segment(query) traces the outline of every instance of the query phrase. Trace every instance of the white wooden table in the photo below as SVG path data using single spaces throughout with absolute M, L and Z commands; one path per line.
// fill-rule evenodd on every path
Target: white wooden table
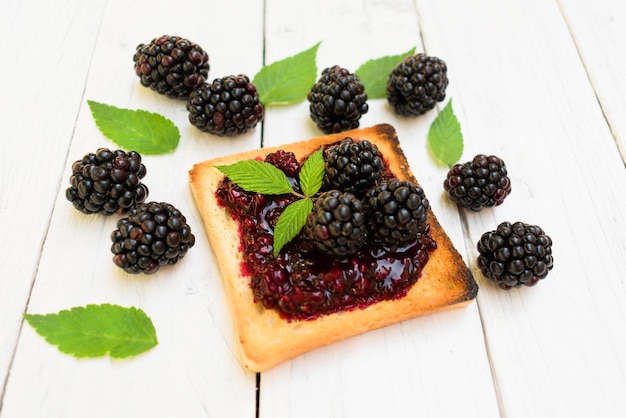
M 0 4 L 0 31 L 2 40 L 0 138 L 0 417 L 411 417 L 625 417 L 626 411 L 626 4 L 621 0 L 467 0 L 291 1 L 287 0 L 175 1 L 68 0 L 60 2 L 3 0 Z M 210 53 L 210 79 L 233 73 L 255 74 L 264 65 L 294 54 L 319 42 L 318 69 L 337 64 L 353 70 L 367 60 L 416 48 L 444 59 L 449 66 L 448 98 L 452 98 L 465 138 L 464 161 L 479 153 L 493 153 L 506 160 L 514 188 L 504 205 L 477 213 L 461 212 L 443 196 L 442 183 L 448 168 L 435 164 L 426 149 L 425 137 L 436 111 L 412 120 L 395 116 L 384 100 L 372 100 L 360 126 L 389 123 L 395 126 L 412 167 L 445 229 L 472 269 L 480 288 L 478 299 L 467 308 L 408 321 L 316 350 L 259 375 L 243 371 L 233 355 L 233 332 L 220 276 L 187 184 L 187 171 L 196 162 L 236 151 L 284 143 L 320 135 L 309 119 L 307 104 L 268 108 L 263 126 L 233 140 L 203 134 L 188 123 L 184 106 L 140 86 L 131 66 L 135 46 L 163 34 L 182 35 L 202 45 Z M 111 263 L 109 235 L 117 219 L 81 215 L 64 199 L 72 162 L 101 146 L 116 147 L 96 129 L 86 100 L 161 113 L 181 128 L 181 143 L 172 154 L 146 157 L 151 199 L 171 202 L 184 212 L 198 240 L 181 264 L 148 277 L 127 276 Z M 153 350 L 128 360 L 78 359 L 58 352 L 23 321 L 22 313 L 50 313 L 76 306 L 106 302 L 142 308 L 154 321 L 160 343 Z M 554 241 L 555 268 L 537 287 L 502 291 L 483 279 L 475 265 L 477 239 L 503 220 L 531 222 L 544 228 Z

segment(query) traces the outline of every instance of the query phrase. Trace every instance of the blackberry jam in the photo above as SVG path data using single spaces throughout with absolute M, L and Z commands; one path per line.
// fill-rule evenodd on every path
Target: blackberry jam
M 403 297 L 417 281 L 429 258 L 429 253 L 436 248 L 436 242 L 432 239 L 428 226 L 424 233 L 418 235 L 415 240 L 391 251 L 386 247 L 368 243 L 352 255 L 340 258 L 333 258 L 319 251 L 302 233 L 282 248 L 278 255 L 273 255 L 273 231 L 278 218 L 286 206 L 298 198 L 292 195 L 269 196 L 245 191 L 225 177 L 216 191 L 217 199 L 238 223 L 240 235 L 240 250 L 243 256 L 242 275 L 251 277 L 251 286 L 255 302 L 260 303 L 266 308 L 277 310 L 282 317 L 288 320 L 310 320 L 329 313 L 364 308 L 374 303 Z M 385 177 L 393 175 L 386 171 Z

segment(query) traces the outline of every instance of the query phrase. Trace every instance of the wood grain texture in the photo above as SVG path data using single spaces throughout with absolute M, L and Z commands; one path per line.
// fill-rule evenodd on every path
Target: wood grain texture
M 79 80 L 79 92 L 72 115 L 60 118 L 76 125 L 65 133 L 52 138 L 41 137 L 40 142 L 59 145 L 64 154 L 51 160 L 59 166 L 53 170 L 55 183 L 47 186 L 48 192 L 57 191 L 55 206 L 48 209 L 49 224 L 28 306 L 29 313 L 47 313 L 74 306 L 107 302 L 139 307 L 149 315 L 157 328 L 158 346 L 144 356 L 126 361 L 103 359 L 80 361 L 60 353 L 42 339 L 28 326 L 23 327 L 2 404 L 1 417 L 40 416 L 44 410 L 49 417 L 178 416 L 202 417 L 209 411 L 216 416 L 254 416 L 256 377 L 242 370 L 233 355 L 231 328 L 217 269 L 212 258 L 187 185 L 187 169 L 199 159 L 230 153 L 247 146 L 257 148 L 260 143 L 260 129 L 232 141 L 204 134 L 189 124 L 184 102 L 167 99 L 141 86 L 134 73 L 132 57 L 137 46 L 163 34 L 180 34 L 206 47 L 210 54 L 211 76 L 226 75 L 234 71 L 252 73 L 262 67 L 262 3 L 230 2 L 230 7 L 245 7 L 251 12 L 240 20 L 247 30 L 230 36 L 230 41 L 240 45 L 241 55 L 231 57 L 232 45 L 214 41 L 232 30 L 228 21 L 218 20 L 207 26 L 201 16 L 210 12 L 212 6 L 204 2 L 186 2 L 185 7 L 198 13 L 195 25 L 190 25 L 188 14 L 161 13 L 153 2 L 110 1 L 99 12 L 92 45 L 67 46 L 65 52 L 81 57 L 87 79 Z M 143 157 L 148 173 L 144 181 L 150 189 L 148 200 L 168 201 L 181 210 L 196 233 L 197 242 L 184 261 L 174 269 L 163 269 L 158 275 L 147 277 L 126 275 L 111 262 L 110 237 L 118 217 L 87 216 L 76 212 L 64 196 L 72 162 L 102 146 L 117 148 L 97 130 L 85 100 L 94 100 L 124 108 L 149 110 L 171 118 L 181 131 L 180 145 L 172 154 Z M 65 98 L 64 91 L 73 81 L 69 79 L 55 85 L 50 79 L 49 96 Z M 94 25 L 90 17 L 80 17 L 79 23 Z M 24 310 L 24 305 L 12 309 L 17 316 Z M 22 207 L 37 207 L 32 201 Z M 43 149 L 37 158 L 47 156 Z
M 568 25 L 570 33 L 577 47 L 581 59 L 620 152 L 622 160 L 626 161 L 626 117 L 626 82 L 626 58 L 623 53 L 623 47 L 626 40 L 626 5 L 618 0 L 603 0 L 591 3 L 583 0 L 560 0 L 559 4 Z
M 0 136 L 3 149 L 0 153 L 0 261 L 0 304 L 4 313 L 0 316 L 0 394 L 2 393 L 22 323 L 22 318 L 37 271 L 53 208 L 72 137 L 77 112 L 81 105 L 82 95 L 103 6 L 102 2 L 96 1 L 85 4 L 69 0 L 64 11 L 58 5 L 44 4 L 37 11 L 39 18 L 34 19 L 27 3 L 1 2 L 0 7 L 0 31 L 2 38 L 12 46 L 7 58 L 10 64 L 2 66 L 1 72 L 4 83 L 1 104 Z M 46 31 L 32 31 L 33 24 L 45 25 Z M 79 55 L 74 51 L 85 51 Z M 50 43 L 55 47 L 46 48 Z
M 483 232 L 494 229 L 501 220 L 521 221 L 540 225 L 554 240 L 555 267 L 546 280 L 535 287 L 503 292 L 483 280 L 478 301 L 502 411 L 508 417 L 541 416 L 618 416 L 626 412 L 626 402 L 620 394 L 626 391 L 624 355 L 626 351 L 624 262 L 626 255 L 626 221 L 623 209 L 626 188 L 617 186 L 626 182 L 626 171 L 566 24 L 556 4 L 542 1 L 502 2 L 484 0 L 470 4 L 462 1 L 439 3 L 417 1 L 427 50 L 448 57 L 449 67 L 455 69 L 449 91 L 458 104 L 466 141 L 466 157 L 479 152 L 497 154 L 507 162 L 514 190 L 502 206 L 483 213 L 467 215 L 470 242 L 475 243 Z M 474 10 L 490 11 L 477 19 L 466 19 Z M 455 32 L 436 30 L 445 21 Z M 462 40 L 453 33 L 464 33 Z
M 478 301 L 467 308 L 404 322 L 304 354 L 260 376 L 259 417 L 461 416 L 478 417 L 626 417 L 626 263 L 625 113 L 626 81 L 623 48 L 626 7 L 618 0 L 474 0 L 411 0 L 219 1 L 184 0 L 178 3 L 116 0 L 85 2 L 66 0 L 60 3 L 0 1 L 0 32 L 7 46 L 0 72 L 3 76 L 0 175 L 0 418 L 43 417 L 254 417 L 257 413 L 256 375 L 242 371 L 233 354 L 234 335 L 221 280 L 187 184 L 187 171 L 197 162 L 232 153 L 318 136 L 319 132 L 309 118 L 307 103 L 268 109 L 262 126 L 237 139 L 218 138 L 200 132 L 188 124 L 183 103 L 161 97 L 139 85 L 131 66 L 135 45 L 166 33 L 181 35 L 203 45 L 210 52 L 210 79 L 233 73 L 255 74 L 263 65 L 302 51 L 320 41 L 317 72 L 336 63 L 353 71 L 369 59 L 417 48 L 448 62 L 449 90 L 465 138 L 464 161 L 479 153 L 493 153 L 505 159 L 514 189 L 502 206 L 478 213 L 459 211 L 443 194 L 442 183 L 448 168 L 435 164 L 426 149 L 426 133 L 438 110 L 410 119 L 395 116 L 384 100 L 372 100 L 361 125 L 393 124 L 415 176 L 423 186 L 437 217 L 480 283 Z M 145 157 L 150 200 L 170 201 L 183 211 L 197 236 L 196 245 L 179 265 L 150 277 L 129 277 L 111 263 L 109 235 L 117 219 L 82 216 L 64 198 L 72 162 L 101 146 L 114 147 L 95 127 L 85 100 L 162 113 L 181 129 L 181 143 L 174 153 Z M 123 361 L 75 359 L 58 352 L 22 322 L 22 312 L 47 313 L 74 306 L 106 302 L 140 307 L 153 319 L 160 344 L 144 355 Z M 554 241 L 555 269 L 536 287 L 503 292 L 486 281 L 475 268 L 475 245 L 481 234 L 505 220 L 535 223 L 544 228 Z

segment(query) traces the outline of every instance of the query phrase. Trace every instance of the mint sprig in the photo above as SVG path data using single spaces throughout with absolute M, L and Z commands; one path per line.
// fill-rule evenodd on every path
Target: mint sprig
M 219 165 L 215 167 L 237 185 L 246 191 L 270 195 L 278 195 L 290 193 L 300 198 L 285 207 L 278 219 L 274 231 L 273 254 L 277 255 L 285 245 L 298 235 L 305 224 L 308 214 L 312 211 L 313 205 L 312 197 L 321 189 L 324 173 L 323 149 L 321 148 L 309 156 L 302 165 L 299 176 L 300 193 L 292 188 L 285 173 L 270 163 L 253 160 L 244 160 L 228 165 Z
M 253 84 L 257 87 L 260 101 L 265 105 L 286 105 L 298 103 L 305 99 L 311 87 L 315 82 L 317 71 L 316 60 L 317 50 L 321 42 L 319 42 L 310 48 L 293 56 L 281 60 L 265 66 L 257 73 L 253 79 Z
M 427 134 L 427 143 L 433 157 L 439 162 L 445 165 L 450 165 L 455 163 L 461 158 L 463 150 L 463 139 L 460 124 L 452 108 L 452 99 L 450 99 L 447 104 L 432 123 Z
M 180 133 L 176 125 L 170 120 L 159 114 L 146 111 L 125 109 L 89 100 L 88 104 L 96 124 L 103 135 L 125 150 L 133 150 L 142 154 L 162 154 L 172 151 L 179 145 Z
M 51 314 L 23 314 L 25 319 L 47 342 L 58 347 L 61 352 L 80 358 L 85 357 L 100 357 L 108 353 L 113 358 L 124 358 L 137 355 L 150 349 L 158 343 L 155 329 L 149 317 L 140 309 L 133 307 L 127 308 L 111 304 L 98 305 L 92 304 L 84 307 L 76 307 Z

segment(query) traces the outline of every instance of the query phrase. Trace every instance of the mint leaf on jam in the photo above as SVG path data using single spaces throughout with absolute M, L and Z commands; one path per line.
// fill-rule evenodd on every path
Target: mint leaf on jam
M 324 174 L 324 167 L 323 148 L 320 148 L 308 157 L 302 166 L 299 175 L 300 188 L 304 194 L 304 198 L 291 203 L 285 209 L 278 219 L 274 232 L 274 246 L 273 251 L 275 256 L 279 253 L 284 245 L 290 241 L 299 234 L 306 221 L 308 214 L 312 211 L 313 205 L 311 198 L 318 192 L 322 185 Z
M 321 187 L 324 175 L 324 167 L 323 150 L 322 148 L 310 155 L 304 163 L 299 173 L 300 186 L 305 196 L 311 197 L 317 193 Z
M 273 254 L 277 255 L 281 250 L 283 246 L 299 234 L 306 221 L 307 216 L 312 210 L 313 206 L 312 197 L 318 192 L 322 185 L 325 167 L 322 147 L 309 156 L 304 162 L 299 172 L 299 183 L 302 193 L 294 190 L 284 172 L 268 162 L 263 162 L 256 160 L 244 160 L 228 165 L 214 166 L 233 182 L 246 191 L 269 195 L 277 195 L 290 193 L 299 198 L 286 206 L 277 221 L 274 232 Z
M 355 71 L 364 87 L 369 99 L 375 99 L 386 98 L 386 89 L 387 81 L 392 70 L 396 66 L 406 57 L 415 54 L 415 48 L 404 53 L 397 55 L 386 56 L 370 60 L 366 62 Z
M 257 88 L 260 100 L 265 105 L 286 105 L 298 103 L 306 99 L 309 90 L 315 82 L 317 74 L 316 57 L 318 48 L 321 42 L 319 42 L 312 47 L 302 52 L 292 56 L 263 67 L 255 76 L 252 82 Z
M 89 100 L 88 104 L 96 124 L 103 135 L 125 150 L 133 150 L 145 155 L 152 154 L 161 154 L 172 151 L 177 147 L 180 139 L 180 133 L 176 125 L 170 120 L 159 114 L 146 111 L 125 109 Z
M 313 204 L 311 198 L 306 198 L 297 200 L 286 206 L 284 210 L 278 218 L 274 232 L 273 254 L 276 255 L 280 252 L 284 245 L 290 241 L 299 234 L 303 226 L 305 225 L 308 214 L 312 212 Z
M 288 179 L 284 172 L 273 165 L 269 163 L 256 160 L 243 160 L 233 164 L 216 166 L 214 167 L 224 174 L 233 182 L 246 191 L 269 195 L 277 195 L 290 193 L 292 189 Z
M 432 154 L 436 160 L 443 164 L 448 165 L 454 164 L 461 158 L 463 150 L 463 139 L 460 124 L 452 108 L 452 100 L 450 99 L 448 103 L 431 124 L 427 137 L 428 146 Z
M 101 357 L 108 353 L 113 358 L 125 358 L 145 352 L 157 344 L 156 332 L 151 320 L 142 310 L 134 307 L 127 308 L 112 304 L 92 305 L 84 307 L 76 307 L 53 314 L 40 315 L 36 314 L 23 314 L 26 320 L 47 342 L 58 347 L 61 352 L 78 357 Z

